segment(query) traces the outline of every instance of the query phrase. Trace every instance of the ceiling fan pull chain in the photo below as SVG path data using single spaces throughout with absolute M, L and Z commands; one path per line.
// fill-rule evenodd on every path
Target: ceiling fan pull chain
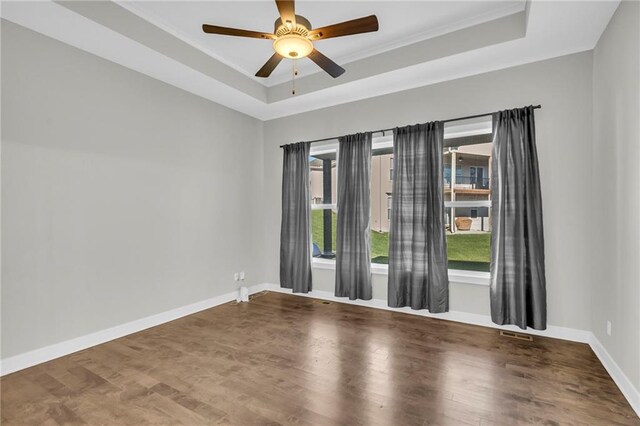
M 298 71 L 296 67 L 296 61 L 295 59 L 291 61 L 292 63 L 292 95 L 294 95 L 296 94 L 295 85 L 295 79 L 298 73 Z

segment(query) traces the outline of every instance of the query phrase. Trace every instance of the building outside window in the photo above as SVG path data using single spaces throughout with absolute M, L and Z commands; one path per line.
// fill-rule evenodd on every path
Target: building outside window
M 488 273 L 490 264 L 490 241 L 491 237 L 490 216 L 491 195 L 488 174 L 490 169 L 492 146 L 489 134 L 484 139 L 479 137 L 461 138 L 449 142 L 445 138 L 444 163 L 445 177 L 444 187 L 449 269 L 483 271 Z

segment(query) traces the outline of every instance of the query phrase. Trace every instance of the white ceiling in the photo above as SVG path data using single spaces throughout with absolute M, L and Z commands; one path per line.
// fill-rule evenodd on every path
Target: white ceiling
M 296 13 L 306 17 L 315 28 L 374 14 L 378 17 L 380 28 L 378 32 L 318 41 L 315 46 L 324 54 L 340 64 L 381 53 L 398 47 L 525 10 L 526 0 L 494 1 L 414 1 L 410 2 L 388 1 L 296 1 Z M 206 2 L 178 1 L 131 1 L 119 2 L 122 6 L 146 20 L 167 31 L 235 69 L 267 86 L 271 86 L 289 80 L 291 73 L 290 61 L 285 61 L 266 79 L 254 77 L 255 73 L 273 53 L 271 42 L 266 40 L 205 34 L 201 28 L 203 23 L 272 33 L 274 22 L 279 16 L 274 0 L 259 1 L 210 1 Z M 303 60 L 297 63 L 300 77 L 321 71 L 311 60 Z
M 258 30 L 270 30 L 277 11 L 271 0 L 260 2 L 233 2 L 115 3 L 107 1 L 75 2 L 32 1 L 21 2 L 1 1 L 2 18 L 202 97 L 263 120 L 267 120 L 542 60 L 593 49 L 620 1 L 557 1 L 533 0 L 510 2 L 444 2 L 414 1 L 298 2 L 298 14 L 306 15 L 315 27 L 376 13 L 380 22 L 380 32 L 317 42 L 322 51 L 348 70 L 337 80 L 323 73 L 308 74 L 315 68 L 301 68 L 298 95 L 290 96 L 288 84 L 272 84 L 287 78 L 285 65 L 271 80 L 269 88 L 257 82 L 252 76 L 271 53 L 268 41 L 207 35 L 199 32 L 202 22 Z

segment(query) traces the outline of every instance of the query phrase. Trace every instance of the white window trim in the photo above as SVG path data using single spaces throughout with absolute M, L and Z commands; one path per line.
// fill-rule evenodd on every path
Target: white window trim
M 320 258 L 312 258 L 312 268 L 315 269 L 320 269 L 335 270 L 335 260 L 326 259 Z
M 471 271 L 450 269 L 448 271 L 449 281 L 455 283 L 471 284 L 473 285 L 490 286 L 490 272 Z
M 445 125 L 444 139 L 449 139 L 486 134 L 492 134 L 492 119 L 483 118 L 479 121 L 473 123 Z
M 491 207 L 491 200 L 471 200 L 467 201 L 444 201 L 445 208 L 456 207 L 470 207 L 468 208 L 477 207 Z
M 372 137 L 372 150 L 375 150 L 385 148 L 392 148 L 393 146 L 393 135 L 386 135 L 384 136 L 376 136 Z
M 337 209 L 337 204 L 311 204 L 311 209 L 314 210 L 326 210 L 330 209 L 335 210 Z
M 311 145 L 310 150 L 310 156 L 330 153 L 337 152 L 338 144 L 338 140 L 329 140 L 331 141 L 319 142 L 315 143 Z
M 490 282 L 490 275 L 488 272 L 470 271 L 450 269 L 448 271 L 449 282 L 454 283 L 467 284 L 485 286 L 489 286 Z M 312 268 L 320 270 L 335 270 L 336 268 L 335 260 L 316 258 L 312 258 Z M 375 275 L 388 275 L 388 265 L 385 264 L 371 263 L 371 273 Z

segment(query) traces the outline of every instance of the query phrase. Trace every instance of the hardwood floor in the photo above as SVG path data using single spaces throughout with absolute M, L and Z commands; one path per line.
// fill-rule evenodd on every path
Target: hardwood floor
M 73 424 L 110 425 L 292 424 L 311 425 L 486 425 L 549 424 L 640 425 L 639 420 L 588 345 L 537 337 L 531 343 L 500 336 L 496 330 L 439 320 L 276 293 L 264 293 L 243 304 L 227 304 L 3 377 L 1 419 L 2 425 L 40 425 Z

